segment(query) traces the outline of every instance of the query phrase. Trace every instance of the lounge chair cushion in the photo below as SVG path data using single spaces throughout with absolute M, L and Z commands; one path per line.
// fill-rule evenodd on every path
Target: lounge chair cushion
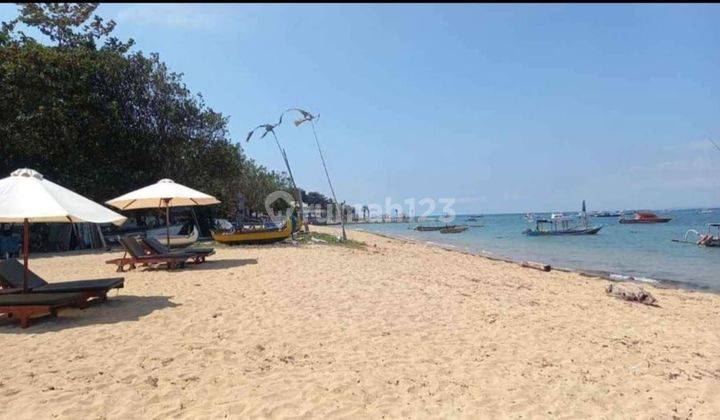
M 142 240 L 154 251 L 160 254 L 177 253 L 200 254 L 210 254 L 214 252 L 214 248 L 197 248 L 189 247 L 176 250 L 169 249 L 165 244 L 163 244 L 157 239 L 153 237 L 147 237 Z
M 120 242 L 123 246 L 128 254 L 138 261 L 164 259 L 180 262 L 193 256 L 184 252 L 174 253 L 162 253 L 148 254 L 146 250 L 142 246 L 135 237 L 129 236 L 121 239 Z
M 129 236 L 120 239 L 120 242 L 128 253 L 134 258 L 138 259 L 150 257 L 138 242 L 136 238 Z
M 17 260 L 13 259 L 7 259 L 9 260 L 0 261 L 0 284 L 6 287 L 15 288 L 22 287 L 22 282 L 24 275 L 24 265 Z M 32 288 L 47 285 L 48 283 L 28 269 L 28 288 Z
M 28 271 L 28 287 L 34 292 L 42 293 L 49 292 L 55 293 L 66 292 L 102 291 L 114 288 L 120 288 L 124 286 L 124 278 L 115 278 L 82 280 L 52 283 L 48 283 L 31 271 Z M 18 261 L 13 259 L 11 260 L 0 261 L 0 283 L 9 288 L 21 288 L 24 274 L 24 266 Z
M 70 292 L 106 291 L 115 288 L 122 288 L 124 285 L 124 278 L 109 278 L 107 279 L 101 279 L 85 280 L 51 283 L 44 286 L 36 287 L 32 289 L 32 293 L 47 293 Z
M 75 304 L 83 299 L 83 295 L 80 293 L 27 293 L 23 294 L 14 294 L 0 295 L 0 307 L 17 306 L 58 306 Z

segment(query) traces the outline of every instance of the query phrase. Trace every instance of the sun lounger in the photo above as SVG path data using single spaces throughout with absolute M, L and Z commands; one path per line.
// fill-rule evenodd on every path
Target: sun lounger
M 75 292 L 82 293 L 86 299 L 93 298 L 98 298 L 102 301 L 106 301 L 108 291 L 115 288 L 120 288 L 124 287 L 124 277 L 69 281 L 53 283 L 49 283 L 33 272 L 28 270 L 28 288 L 31 293 L 60 293 Z M 21 288 L 24 275 L 24 267 L 18 260 L 12 259 L 10 260 L 0 261 L 0 284 L 4 288 Z
M 15 294 L 0 294 L 0 314 L 6 314 L 8 318 L 18 318 L 23 329 L 29 327 L 30 317 L 34 315 L 47 314 L 56 317 L 58 309 L 66 307 L 78 307 L 83 308 L 87 305 L 86 300 L 81 293 L 19 293 Z
M 205 261 L 206 257 L 214 254 L 215 252 L 213 248 L 194 248 L 190 247 L 176 250 L 170 249 L 159 241 L 159 240 L 153 237 L 147 237 L 142 239 L 143 242 L 150 251 L 155 254 L 176 255 L 183 254 L 187 255 L 192 259 L 194 263 L 201 263 Z
M 134 269 L 138 265 L 165 264 L 169 269 L 183 267 L 188 256 L 184 254 L 149 254 L 135 238 L 129 236 L 118 240 L 125 250 L 123 257 L 106 261 L 109 264 L 116 264 L 118 273 L 125 271 L 124 267 L 128 265 L 130 269 Z

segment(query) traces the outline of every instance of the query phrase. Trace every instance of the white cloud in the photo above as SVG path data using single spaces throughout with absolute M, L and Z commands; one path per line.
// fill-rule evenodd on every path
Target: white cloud
M 190 30 L 215 30 L 228 25 L 232 23 L 229 14 L 209 5 L 201 4 L 137 4 L 119 11 L 116 19 L 119 23 L 152 26 L 158 26 Z

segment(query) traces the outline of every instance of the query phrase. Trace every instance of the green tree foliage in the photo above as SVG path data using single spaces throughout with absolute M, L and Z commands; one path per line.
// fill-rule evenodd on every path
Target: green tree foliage
M 0 27 L 0 173 L 3 177 L 18 167 L 32 167 L 56 182 L 100 202 L 166 177 L 216 196 L 222 201 L 220 215 L 234 215 L 240 196 L 245 196 L 247 206 L 254 211 L 262 211 L 265 194 L 278 189 L 289 190 L 287 178 L 264 168 L 245 156 L 239 145 L 230 141 L 226 117 L 207 106 L 200 95 L 192 95 L 182 81 L 182 75 L 169 70 L 156 54 L 145 55 L 140 52 L 130 52 L 133 41 L 123 42 L 108 36 L 116 24 L 92 15 L 98 4 L 32 3 L 20 5 L 20 17 Z M 38 29 L 57 45 L 44 45 L 18 30 L 19 23 Z M 99 48 L 95 42 L 104 37 L 106 41 Z
M 332 200 L 321 193 L 317 192 L 309 192 L 301 191 L 302 200 L 306 203 L 311 206 L 318 206 L 323 209 L 327 209 L 328 205 L 332 204 L 333 202 Z

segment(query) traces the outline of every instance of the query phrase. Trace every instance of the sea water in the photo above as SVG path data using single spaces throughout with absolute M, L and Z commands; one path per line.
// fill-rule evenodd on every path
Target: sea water
M 528 260 L 546 263 L 558 267 L 603 274 L 619 278 L 632 277 L 636 280 L 651 282 L 664 282 L 687 288 L 720 291 L 720 248 L 709 248 L 691 244 L 672 242 L 671 239 L 682 239 L 689 228 L 706 234 L 708 223 L 720 223 L 720 211 L 702 214 L 697 208 L 692 210 L 656 211 L 657 216 L 673 218 L 669 223 L 647 224 L 619 224 L 617 218 L 603 218 L 589 217 L 591 225 L 604 225 L 597 235 L 528 237 L 521 232 L 532 226 L 521 214 L 484 215 L 475 221 L 467 221 L 468 216 L 457 216 L 451 224 L 483 225 L 458 234 L 443 234 L 438 231 L 422 232 L 413 230 L 417 223 L 385 223 L 349 224 L 349 228 L 426 242 L 465 251 L 515 260 Z M 696 241 L 696 235 L 689 235 L 687 240 Z

